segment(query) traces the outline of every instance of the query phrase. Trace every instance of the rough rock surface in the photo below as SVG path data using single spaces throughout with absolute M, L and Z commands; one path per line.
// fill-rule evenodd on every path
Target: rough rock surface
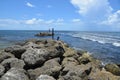
M 29 70 L 28 71 L 30 76 L 35 76 L 30 78 L 32 79 L 30 80 L 34 80 L 40 75 L 45 74 L 56 77 L 59 76 L 59 71 L 60 73 L 61 68 L 60 64 L 59 64 L 57 59 L 52 59 L 47 61 L 46 61 L 42 67 L 32 70 L 33 69 Z
M 13 58 L 15 56 L 11 54 L 3 51 L 0 51 L 0 64 L 4 59 Z
M 41 75 L 35 80 L 56 80 L 51 76 L 45 75 Z
M 0 77 L 4 74 L 5 70 L 4 66 L 0 65 Z
M 89 54 L 85 51 L 80 51 L 82 50 L 77 51 L 74 49 L 70 48 L 68 44 L 67 44 L 62 41 L 58 41 L 49 39 L 45 40 L 47 39 L 38 40 L 32 39 L 30 40 L 28 40 L 23 43 L 19 45 L 14 45 L 16 46 L 9 47 L 1 51 L 0 52 L 0 80 L 120 80 L 120 65 L 112 64 L 108 64 L 104 66 L 103 66 L 99 60 L 95 59 Z
M 26 52 L 22 54 L 22 58 L 28 66 L 30 66 L 41 65 L 44 61 L 45 63 L 47 56 L 48 58 L 49 52 L 45 49 L 37 49 L 29 48 L 29 50 L 28 48 Z
M 19 45 L 16 45 L 9 47 L 5 49 L 5 52 L 9 52 L 15 55 L 15 57 L 20 58 L 21 58 L 21 54 L 25 52 L 26 50 L 26 49 Z
M 12 68 L 4 74 L 1 79 L 2 80 L 29 80 L 28 76 L 26 75 L 26 71 L 25 71 L 22 69 L 14 68 Z
M 115 75 L 116 75 L 120 76 L 120 67 L 115 64 L 107 64 L 105 67 L 106 70 L 114 74 Z
M 10 59 L 6 59 L 0 64 L 4 66 L 6 70 L 8 70 L 13 67 L 19 68 L 23 69 L 25 64 L 24 61 L 16 58 L 8 58 Z

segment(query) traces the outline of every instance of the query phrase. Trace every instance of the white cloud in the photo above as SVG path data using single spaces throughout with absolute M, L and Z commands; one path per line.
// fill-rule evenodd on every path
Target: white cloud
M 112 9 L 110 5 L 109 4 L 108 0 L 71 0 L 71 3 L 78 9 L 78 13 L 86 18 L 86 19 L 97 20 L 97 19 L 100 20 L 102 19 L 111 13 Z
M 16 20 L 12 19 L 0 19 L 0 24 L 20 24 L 21 21 Z
M 107 19 L 107 20 L 101 22 L 101 24 L 109 25 L 114 26 L 119 26 L 120 28 L 120 10 L 119 10 L 114 13 L 110 15 L 109 16 Z
M 81 20 L 79 19 L 73 19 L 72 22 L 81 22 Z
M 55 21 L 52 19 L 45 22 L 47 24 L 51 24 Z
M 28 2 L 25 4 L 29 7 L 36 7 L 34 5 L 29 2 Z
M 64 19 L 62 18 L 60 18 L 55 21 L 59 23 L 64 21 Z
M 28 20 L 27 19 L 25 23 L 28 24 L 34 24 L 38 21 L 37 20 L 36 18 L 31 18 L 33 19 Z

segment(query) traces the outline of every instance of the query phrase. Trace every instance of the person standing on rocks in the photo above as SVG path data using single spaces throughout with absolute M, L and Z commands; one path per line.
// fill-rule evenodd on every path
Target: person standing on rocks
M 54 28 L 52 28 L 52 38 L 54 41 Z
M 61 38 L 58 36 L 57 39 L 57 41 Z

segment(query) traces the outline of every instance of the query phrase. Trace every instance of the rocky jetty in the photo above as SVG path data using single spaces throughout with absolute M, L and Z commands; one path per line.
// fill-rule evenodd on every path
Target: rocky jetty
M 72 48 L 70 48 L 68 44 L 67 44 L 62 41 L 58 41 L 49 39 L 45 40 L 36 40 L 32 39 L 34 40 L 29 40 L 21 44 L 14 45 L 5 49 L 0 51 L 0 80 L 120 80 L 120 65 L 112 64 L 108 64 L 104 66 L 103 66 L 99 60 L 95 59 L 91 56 L 85 51 L 77 51 Z
M 35 36 L 42 37 L 46 36 L 50 36 L 55 35 L 49 32 L 41 32 L 37 34 L 35 34 Z

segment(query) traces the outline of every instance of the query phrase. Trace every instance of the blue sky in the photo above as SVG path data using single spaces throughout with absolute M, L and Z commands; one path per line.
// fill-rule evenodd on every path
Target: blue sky
M 57 30 L 68 30 L 87 31 L 120 31 L 120 0 L 0 0 L 0 30 L 47 30 L 50 28 L 54 28 Z

